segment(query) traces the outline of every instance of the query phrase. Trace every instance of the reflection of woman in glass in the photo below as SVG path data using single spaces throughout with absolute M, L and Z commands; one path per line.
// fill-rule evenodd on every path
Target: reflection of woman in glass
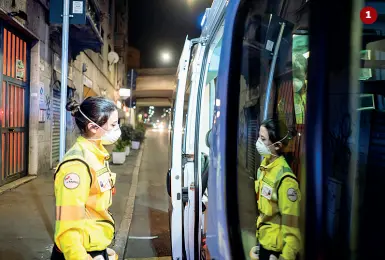
M 304 124 L 305 122 L 305 118 L 306 98 L 306 82 L 307 81 L 296 78 L 293 79 L 294 97 L 294 105 L 296 117 L 296 123 L 299 124 Z
M 307 64 L 307 60 L 302 54 L 298 53 L 299 54 L 293 54 L 293 81 L 294 101 L 296 117 L 296 124 L 305 124 L 304 120 L 306 104 L 306 92 L 307 88 L 306 79 Z
M 255 190 L 257 194 L 259 215 L 257 221 L 257 230 L 256 234 L 259 246 L 253 247 L 249 254 L 252 259 L 267 260 L 277 259 L 294 260 L 300 249 L 300 241 L 299 218 L 301 194 L 297 180 L 290 167 L 287 163 L 282 153 L 283 148 L 293 136 L 283 122 L 271 119 L 269 119 L 261 123 L 258 140 L 256 144 L 257 150 L 264 158 L 258 170 L 257 179 L 255 182 Z

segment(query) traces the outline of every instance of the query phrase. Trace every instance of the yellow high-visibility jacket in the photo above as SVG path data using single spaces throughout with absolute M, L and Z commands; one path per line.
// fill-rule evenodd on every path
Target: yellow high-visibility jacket
M 110 171 L 108 164 L 109 155 L 106 149 L 101 145 L 98 147 L 83 137 L 79 137 L 76 143 L 66 154 L 62 162 L 58 165 L 55 178 L 56 216 L 55 239 L 55 243 L 59 249 L 63 252 L 66 260 L 79 260 L 92 259 L 87 252 L 104 250 L 110 245 L 114 237 L 115 232 L 114 221 L 112 216 L 108 210 L 112 202 L 112 189 L 115 185 L 116 175 Z
M 301 237 L 299 226 L 300 202 L 301 196 L 297 180 L 291 169 L 282 155 L 267 166 L 267 159 L 263 160 L 257 174 L 257 179 L 255 182 L 255 190 L 257 194 L 259 215 L 257 221 L 257 238 L 261 246 L 268 250 L 276 252 L 282 252 L 279 259 L 290 260 L 295 260 L 296 256 L 300 249 Z

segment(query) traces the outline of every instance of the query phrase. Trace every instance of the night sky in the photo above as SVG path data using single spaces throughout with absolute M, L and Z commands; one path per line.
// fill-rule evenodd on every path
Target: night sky
M 182 50 L 186 35 L 191 39 L 199 36 L 201 32 L 200 23 L 206 8 L 210 7 L 212 1 L 208 0 L 132 0 L 130 4 L 129 43 L 133 46 L 141 51 L 141 68 L 171 67 L 177 67 Z M 162 51 L 167 51 L 171 53 L 173 61 L 168 64 L 163 64 L 160 58 Z

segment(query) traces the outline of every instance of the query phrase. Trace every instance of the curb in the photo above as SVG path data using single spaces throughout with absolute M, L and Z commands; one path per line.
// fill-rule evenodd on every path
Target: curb
M 133 214 L 135 200 L 138 182 L 138 177 L 142 159 L 143 152 L 145 145 L 144 141 L 141 146 L 139 154 L 136 160 L 134 171 L 133 170 L 132 183 L 129 192 L 128 198 L 126 203 L 125 210 L 124 214 L 119 227 L 116 234 L 115 241 L 113 248 L 119 257 L 119 259 L 124 259 L 126 244 L 127 244 L 129 232 Z
M 37 178 L 37 175 L 28 175 L 25 177 L 23 177 L 19 179 L 4 185 L 5 186 L 0 187 L 0 195 L 8 191 L 10 191 L 33 180 Z

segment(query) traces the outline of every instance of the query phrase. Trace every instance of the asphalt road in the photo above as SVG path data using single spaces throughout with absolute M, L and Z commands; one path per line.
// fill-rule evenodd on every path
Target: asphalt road
M 167 130 L 162 131 L 149 129 L 146 134 L 146 141 L 139 174 L 138 186 L 136 195 L 133 215 L 126 247 L 125 259 L 159 259 L 169 259 L 162 257 L 171 256 L 170 234 L 169 227 L 168 210 L 169 200 L 166 188 L 166 175 L 168 168 L 168 164 L 169 134 Z

